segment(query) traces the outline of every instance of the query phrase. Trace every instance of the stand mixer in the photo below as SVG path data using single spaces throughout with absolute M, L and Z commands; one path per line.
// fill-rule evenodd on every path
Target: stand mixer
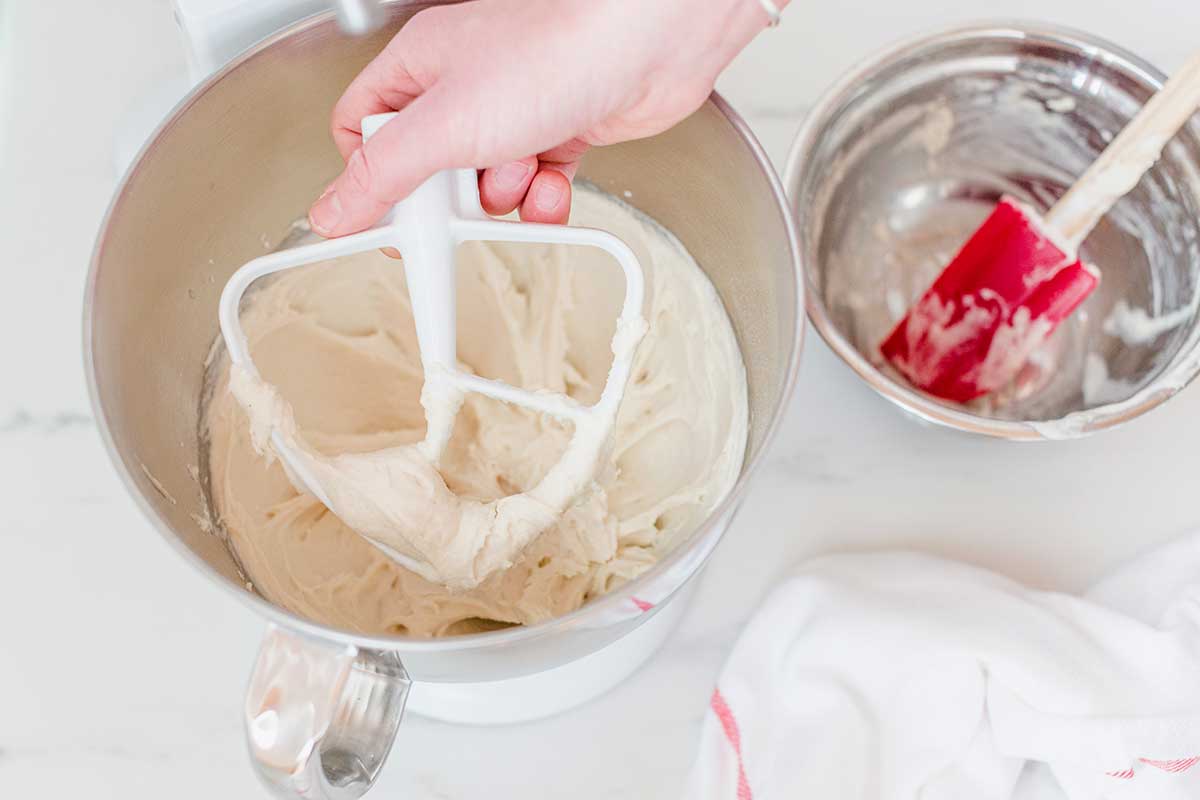
M 780 423 L 796 379 L 802 342 L 804 293 L 795 228 L 774 169 L 740 117 L 716 96 L 680 124 L 657 136 L 591 151 L 580 166 L 580 178 L 628 201 L 672 232 L 697 259 L 729 315 L 747 367 L 749 438 L 741 471 L 731 492 L 646 572 L 570 613 L 529 626 L 430 640 L 358 633 L 305 619 L 251 591 L 225 543 L 198 521 L 207 512 L 206 488 L 193 477 L 204 456 L 197 434 L 207 355 L 213 343 L 221 289 L 239 265 L 276 247 L 341 165 L 323 120 L 347 83 L 420 6 L 389 2 L 385 28 L 359 39 L 344 36 L 330 13 L 278 31 L 204 78 L 148 139 L 121 182 L 97 238 L 85 299 L 85 360 L 97 425 L 117 471 L 152 526 L 207 579 L 267 622 L 244 708 L 252 765 L 283 796 L 356 798 L 374 782 L 395 736 L 403 708 L 444 721 L 475 724 L 510 723 L 556 714 L 597 696 L 626 680 L 678 627 L 699 572 L 725 533 Z M 296 18 L 314 9 L 297 1 Z

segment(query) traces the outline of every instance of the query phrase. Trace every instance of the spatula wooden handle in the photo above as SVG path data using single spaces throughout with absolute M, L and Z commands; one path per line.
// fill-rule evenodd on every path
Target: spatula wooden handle
M 1046 227 L 1074 252 L 1109 209 L 1138 183 L 1142 175 L 1155 164 L 1166 144 L 1191 117 L 1200 105 L 1200 52 L 1170 78 L 1160 91 L 1155 94 L 1073 186 L 1045 216 Z

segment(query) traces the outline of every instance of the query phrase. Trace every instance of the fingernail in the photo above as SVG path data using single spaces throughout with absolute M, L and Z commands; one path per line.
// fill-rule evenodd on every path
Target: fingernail
M 533 168 L 530 164 L 522 162 L 512 162 L 504 165 L 495 171 L 494 177 L 497 187 L 504 190 L 515 190 L 521 186 Z
M 318 234 L 327 235 L 333 231 L 342 218 L 343 209 L 337 192 L 328 190 L 310 209 L 309 217 L 310 225 Z
M 543 181 L 534 189 L 533 200 L 535 207 L 542 211 L 555 211 L 563 199 L 563 190 L 558 181 Z

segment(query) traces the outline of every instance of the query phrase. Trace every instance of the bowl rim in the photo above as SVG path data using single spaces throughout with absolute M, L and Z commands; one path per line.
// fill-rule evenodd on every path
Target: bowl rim
M 356 633 L 310 620 L 274 604 L 221 575 L 174 532 L 168 520 L 144 494 L 116 444 L 99 388 L 93 340 L 98 275 L 110 226 L 121 209 L 128 187 L 136 180 L 147 157 L 187 110 L 216 83 L 251 59 L 292 37 L 335 22 L 334 12 L 328 11 L 305 17 L 251 46 L 197 84 L 172 108 L 143 143 L 115 187 L 99 226 L 89 263 L 82 308 L 82 356 L 90 404 L 101 440 L 120 480 L 143 515 L 169 546 L 223 590 L 271 622 L 316 638 L 373 650 L 385 650 L 405 654 L 442 654 L 515 644 L 574 629 L 582 622 L 631 599 L 640 590 L 680 562 L 690 552 L 713 537 L 696 568 L 659 603 L 642 613 L 617 616 L 613 624 L 644 623 L 695 576 L 725 532 L 713 529 L 728 525 L 736 514 L 751 478 L 761 467 L 783 421 L 796 386 L 806 329 L 805 298 L 807 287 L 796 220 L 779 176 L 747 122 L 714 90 L 707 99 L 747 147 L 757 169 L 768 186 L 786 235 L 795 285 L 795 325 L 790 334 L 790 351 L 785 354 L 781 391 L 771 411 L 759 450 L 745 460 L 735 485 L 690 536 L 691 546 L 681 542 L 635 579 L 569 613 L 534 624 L 481 633 L 426 639 Z
M 807 316 L 829 348 L 878 394 L 920 420 L 971 434 L 1014 441 L 1070 440 L 1120 426 L 1159 406 L 1185 388 L 1200 372 L 1200 346 L 1185 344 L 1157 376 L 1127 399 L 1076 411 L 1054 420 L 1025 421 L 990 418 L 937 400 L 882 372 L 848 341 L 830 318 L 803 253 Z M 792 143 L 782 175 L 799 228 L 798 191 L 819 142 L 819 133 L 834 113 L 841 109 L 864 80 L 886 67 L 921 51 L 973 40 L 1038 40 L 1072 49 L 1118 69 L 1157 91 L 1166 80 L 1166 75 L 1144 59 L 1106 39 L 1074 28 L 1043 22 L 1001 19 L 980 21 L 937 28 L 895 42 L 851 67 L 822 93 L 807 115 Z

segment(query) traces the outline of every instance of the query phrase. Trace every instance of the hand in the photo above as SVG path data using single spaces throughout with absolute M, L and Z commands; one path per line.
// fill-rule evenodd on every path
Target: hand
M 758 0 L 476 0 L 424 10 L 414 16 L 351 84 L 333 110 L 333 139 L 348 164 L 309 211 L 312 229 L 325 236 L 340 236 L 366 229 L 434 172 L 451 167 L 480 167 L 480 196 L 485 211 L 498 216 L 519 208 L 523 220 L 564 223 L 570 210 L 570 181 L 586 148 L 661 133 L 699 107 L 711 92 L 717 75 L 769 20 Z M 362 117 L 389 111 L 401 112 L 363 146 L 360 127 Z

